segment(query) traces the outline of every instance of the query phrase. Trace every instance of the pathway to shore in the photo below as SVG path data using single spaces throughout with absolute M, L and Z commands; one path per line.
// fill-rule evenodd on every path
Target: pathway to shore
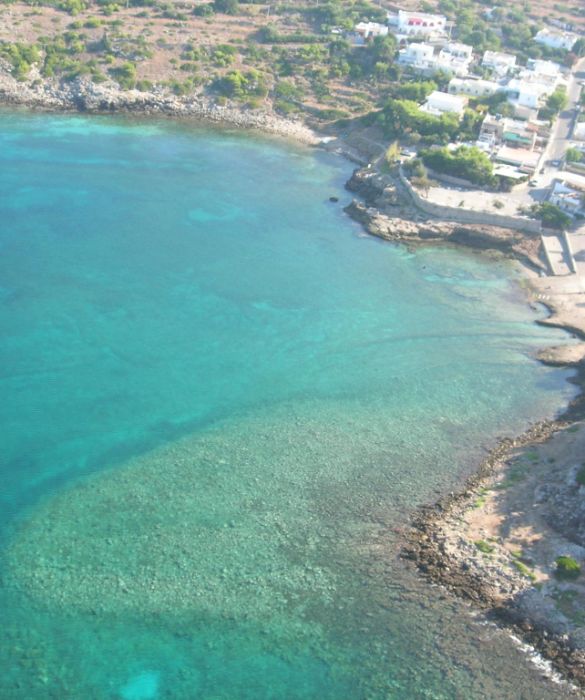
M 560 238 L 555 236 L 557 243 L 543 235 L 543 241 L 550 259 L 553 275 L 542 277 L 534 276 L 531 281 L 535 294 L 534 299 L 545 304 L 551 309 L 551 317 L 544 323 L 566 326 L 582 339 L 582 343 L 554 348 L 543 355 L 548 361 L 576 363 L 585 358 L 585 223 L 568 235 L 571 245 L 576 272 L 571 272 L 566 257 L 566 250 L 560 251 Z

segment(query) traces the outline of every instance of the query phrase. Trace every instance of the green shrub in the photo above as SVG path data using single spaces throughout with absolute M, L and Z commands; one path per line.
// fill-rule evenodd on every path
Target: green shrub
M 0 55 L 10 62 L 12 66 L 12 74 L 18 81 L 26 81 L 32 64 L 40 61 L 41 56 L 38 48 L 34 45 L 27 45 L 18 43 L 8 44 L 0 45 Z
M 493 164 L 485 153 L 476 147 L 463 145 L 453 150 L 446 148 L 436 148 L 424 150 L 420 154 L 425 165 L 440 173 L 465 179 L 475 184 L 485 186 L 494 186 L 497 181 L 493 174 Z
M 136 66 L 130 62 L 125 62 L 118 67 L 110 69 L 110 73 L 119 84 L 122 89 L 131 89 L 135 87 L 136 81 Z
M 584 154 L 580 150 L 573 147 L 567 149 L 565 156 L 567 162 L 576 162 L 578 163 L 584 160 Z
M 581 572 L 581 566 L 575 559 L 569 556 L 561 556 L 556 559 L 555 563 L 556 565 L 555 576 L 560 579 L 570 580 L 578 578 Z
M 576 476 L 576 480 L 579 485 L 584 485 L 585 487 L 585 462 L 580 468 L 577 473 Z
M 445 114 L 439 117 L 422 111 L 416 101 L 408 100 L 398 100 L 390 98 L 385 104 L 382 110 L 378 115 L 378 120 L 388 137 L 398 137 L 403 138 L 410 134 L 416 134 L 421 137 L 426 137 L 428 141 L 435 143 L 442 141 L 446 142 L 455 137 L 459 129 L 459 120 L 455 114 Z
M 238 0 L 213 0 L 212 4 L 213 10 L 220 13 L 229 14 L 237 14 L 239 8 L 238 5 Z
M 475 545 L 477 549 L 481 552 L 485 554 L 491 554 L 494 550 L 494 546 L 490 545 L 490 544 L 483 540 L 479 540 L 474 542 Z
M 530 213 L 536 218 L 541 220 L 544 226 L 555 229 L 566 229 L 571 223 L 571 218 L 566 214 L 557 206 L 549 202 L 545 202 L 538 204 L 534 204 L 530 209 Z
M 278 111 L 286 116 L 292 114 L 297 113 L 300 111 L 297 105 L 287 100 L 281 99 L 275 100 L 274 106 Z
M 194 8 L 193 12 L 194 16 L 209 17 L 214 14 L 212 6 L 209 4 L 201 4 L 203 5 L 198 5 Z
M 517 569 L 519 573 L 528 578 L 533 582 L 536 580 L 535 574 L 530 570 L 528 566 L 518 559 L 514 559 L 511 564 Z
M 423 102 L 428 95 L 438 88 L 437 84 L 433 81 L 421 81 L 417 82 L 410 82 L 398 84 L 393 88 L 391 93 L 393 98 L 398 99 L 412 100 L 418 102 Z
M 145 92 L 151 91 L 153 87 L 153 83 L 151 81 L 144 79 L 140 80 L 138 80 L 135 87 L 140 91 Z

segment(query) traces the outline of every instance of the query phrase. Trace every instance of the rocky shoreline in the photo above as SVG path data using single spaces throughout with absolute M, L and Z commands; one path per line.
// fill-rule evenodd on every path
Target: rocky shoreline
M 532 552 L 530 542 L 519 557 L 513 553 L 518 541 L 510 541 L 510 518 L 523 496 L 517 492 L 519 488 L 532 499 L 552 493 L 560 480 L 562 487 L 556 497 L 547 499 L 553 510 L 538 507 L 540 534 L 553 540 L 558 551 L 566 549 L 585 560 L 585 534 L 571 537 L 571 528 L 560 534 L 554 527 L 564 520 L 558 509 L 566 502 L 578 505 L 585 495 L 575 477 L 578 450 L 585 449 L 585 412 L 582 393 L 561 419 L 539 423 L 518 438 L 502 440 L 458 493 L 450 493 L 435 504 L 419 509 L 406 531 L 402 557 L 414 564 L 425 578 L 472 602 L 491 617 L 512 630 L 542 654 L 565 677 L 585 689 L 585 587 L 576 583 L 556 585 L 549 552 Z M 112 83 L 95 84 L 81 78 L 68 83 L 37 79 L 25 84 L 17 81 L 9 74 L 7 66 L 0 63 L 0 103 L 56 112 L 121 113 L 191 118 L 203 122 L 257 130 L 314 145 L 321 141 L 304 123 L 284 119 L 269 112 L 219 105 L 204 95 L 177 97 L 157 88 L 150 92 L 122 91 Z M 546 267 L 540 256 L 540 236 L 491 226 L 481 226 L 437 220 L 417 210 L 397 179 L 368 166 L 355 171 L 346 188 L 360 197 L 344 210 L 370 234 L 405 245 L 450 244 L 493 253 L 517 260 L 535 275 L 544 274 Z M 583 345 L 578 350 L 573 346 L 548 349 L 540 353 L 540 359 L 551 364 L 578 368 L 577 385 L 584 387 Z M 541 323 L 568 329 L 585 339 L 585 324 L 572 320 L 571 310 L 547 299 L 552 316 Z M 538 466 L 512 488 L 502 487 L 517 465 L 536 451 Z M 556 442 L 575 442 L 571 452 L 557 463 L 545 451 L 562 453 Z M 534 285 L 531 300 L 539 300 L 541 287 Z M 478 550 L 477 541 L 486 542 L 489 553 Z M 559 610 L 557 595 L 570 604 Z M 501 503 L 502 493 L 509 502 Z
M 382 239 L 409 245 L 448 243 L 484 251 L 496 251 L 521 262 L 536 271 L 545 271 L 545 265 L 539 256 L 540 236 L 494 226 L 481 226 L 440 220 L 424 214 L 413 206 L 399 181 L 391 176 L 381 174 L 371 167 L 356 169 L 346 184 L 348 190 L 357 194 L 362 201 L 353 200 L 345 210 L 352 218 L 362 224 L 367 232 Z
M 585 432 L 585 424 L 560 420 L 540 422 L 518 438 L 502 440 L 458 493 L 450 493 L 433 505 L 420 508 L 407 529 L 401 556 L 414 564 L 424 578 L 445 588 L 483 610 L 489 618 L 510 629 L 547 659 L 563 677 L 581 688 L 585 687 L 585 621 L 581 615 L 585 591 L 582 583 L 557 581 L 554 577 L 554 561 L 550 552 L 582 559 L 585 554 L 584 541 L 576 542 L 572 532 L 559 532 L 559 523 L 567 518 L 561 506 L 567 496 L 581 503 L 575 519 L 582 520 L 582 499 L 572 465 L 564 464 L 549 470 L 548 476 L 522 475 L 522 485 L 515 485 L 517 490 L 534 489 L 528 497 L 539 499 L 535 506 L 547 522 L 548 530 L 541 529 L 539 536 L 548 537 L 546 552 L 535 552 L 530 546 L 520 550 L 518 538 L 510 538 L 511 521 L 523 519 L 517 514 L 498 507 L 504 498 L 517 509 L 519 505 L 516 493 L 501 495 L 515 467 L 538 449 L 543 452 L 546 446 L 555 448 L 555 442 L 578 434 L 580 446 Z M 484 516 L 500 515 L 500 522 L 494 527 L 473 527 Z M 555 489 L 559 492 L 554 499 L 545 500 Z M 534 517 L 524 520 L 533 525 Z
M 541 350 L 537 358 L 550 365 L 575 368 L 577 375 L 573 380 L 580 392 L 560 418 L 536 424 L 519 437 L 502 439 L 458 492 L 448 494 L 434 504 L 420 507 L 405 530 L 401 556 L 415 567 L 426 580 L 443 587 L 481 609 L 486 616 L 509 629 L 549 661 L 561 677 L 574 684 L 577 697 L 585 686 L 585 583 L 560 581 L 555 578 L 555 557 L 569 554 L 581 562 L 585 561 L 585 489 L 576 478 L 585 457 L 585 387 L 584 342 Z M 452 244 L 505 256 L 521 263 L 532 275 L 528 288 L 530 300 L 547 306 L 550 316 L 539 323 L 564 329 L 585 341 L 584 320 L 573 315 L 577 300 L 559 301 L 541 293 L 547 267 L 540 255 L 540 236 L 491 226 L 479 226 L 436 220 L 415 209 L 397 179 L 368 167 L 356 169 L 345 187 L 359 196 L 345 210 L 372 235 L 409 246 Z
M 306 144 L 315 145 L 320 141 L 313 131 L 302 122 L 286 119 L 269 111 L 219 105 L 212 99 L 202 94 L 178 97 L 159 87 L 147 92 L 135 90 L 122 90 L 112 81 L 96 84 L 84 77 L 69 81 L 58 81 L 32 76 L 29 82 L 19 82 L 10 75 L 9 68 L 0 58 L 0 104 L 22 106 L 36 110 L 60 112 L 75 112 L 99 114 L 123 113 L 153 116 L 167 116 L 196 119 L 201 122 L 244 129 L 253 129 L 268 134 L 282 136 Z

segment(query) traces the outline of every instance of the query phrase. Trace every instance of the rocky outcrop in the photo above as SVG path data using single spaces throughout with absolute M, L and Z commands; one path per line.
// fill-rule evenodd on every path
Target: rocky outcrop
M 428 218 L 412 213 L 405 206 L 396 205 L 396 213 L 392 215 L 382 212 L 376 207 L 370 207 L 361 202 L 355 200 L 344 209 L 352 218 L 362 224 L 368 233 L 386 240 L 404 243 L 408 245 L 427 243 L 449 243 L 464 246 L 475 250 L 496 251 L 519 260 L 535 269 L 542 270 L 546 269 L 540 257 L 540 239 L 528 236 L 517 231 L 491 226 L 483 226 L 451 222 Z
M 546 450 L 551 441 L 573 439 L 574 426 L 546 421 L 533 427 L 518 439 L 503 439 L 459 493 L 449 494 L 433 506 L 422 508 L 415 517 L 407 534 L 402 556 L 414 563 L 425 578 L 445 587 L 483 609 L 489 616 L 511 628 L 545 657 L 567 678 L 585 686 L 585 637 L 578 607 L 581 594 L 576 585 L 559 584 L 550 573 L 557 552 L 568 553 L 581 559 L 584 550 L 577 545 L 568 547 L 558 532 L 568 526 L 573 537 L 585 521 L 583 509 L 577 509 L 573 525 L 558 519 L 566 510 L 562 502 L 568 491 L 562 484 L 556 496 L 554 492 L 559 480 L 575 493 L 574 473 L 565 467 L 550 470 Z M 516 523 L 525 529 L 527 524 L 523 519 L 528 506 L 549 519 L 551 528 L 535 547 L 536 552 L 512 553 L 505 538 Z M 538 473 L 517 485 L 527 502 L 519 503 L 517 494 L 508 492 L 502 479 L 509 475 L 509 466 L 528 453 L 533 460 L 538 449 L 543 449 L 542 466 Z M 487 549 L 480 549 L 469 530 L 482 518 L 483 501 L 487 498 L 497 499 L 498 508 L 485 511 L 489 522 L 502 522 L 493 531 L 493 536 L 481 542 Z M 558 601 L 567 591 L 571 606 L 576 606 L 574 612 L 558 606 Z M 530 530 L 538 529 L 538 519 L 529 522 Z M 533 569 L 537 571 L 539 579 L 536 586 Z M 485 494 L 491 489 L 497 494 L 489 497 Z M 547 570 L 543 575 L 539 565 Z
M 357 194 L 362 201 L 355 200 L 344 209 L 352 218 L 362 224 L 369 233 L 384 239 L 409 244 L 446 242 L 487 251 L 498 251 L 523 262 L 536 269 L 546 269 L 540 257 L 540 237 L 523 232 L 491 225 L 469 224 L 447 221 L 432 217 L 414 207 L 411 200 L 398 179 L 388 174 L 382 174 L 370 167 L 355 170 L 346 184 L 348 190 Z
M 258 110 L 235 106 L 217 105 L 213 99 L 203 94 L 177 97 L 164 88 L 155 88 L 151 91 L 122 90 L 112 81 L 97 84 L 86 78 L 80 78 L 70 81 L 60 81 L 33 76 L 26 82 L 19 82 L 11 76 L 7 65 L 0 63 L 0 101 L 6 104 L 21 105 L 36 109 L 101 113 L 121 112 L 195 118 L 202 121 L 229 125 L 239 128 L 257 129 L 265 132 L 292 138 L 310 144 L 316 144 L 318 140 L 313 131 L 302 123 L 282 118 L 268 110 Z

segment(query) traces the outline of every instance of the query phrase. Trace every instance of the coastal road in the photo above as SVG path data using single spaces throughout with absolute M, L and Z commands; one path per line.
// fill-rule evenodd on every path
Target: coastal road
M 567 94 L 569 102 L 567 107 L 564 111 L 560 113 L 553 127 L 549 143 L 541 161 L 541 166 L 549 160 L 562 160 L 569 145 L 569 140 L 574 127 L 581 90 L 581 81 L 585 80 L 585 57 L 578 61 L 571 73 L 568 81 L 567 90 Z

